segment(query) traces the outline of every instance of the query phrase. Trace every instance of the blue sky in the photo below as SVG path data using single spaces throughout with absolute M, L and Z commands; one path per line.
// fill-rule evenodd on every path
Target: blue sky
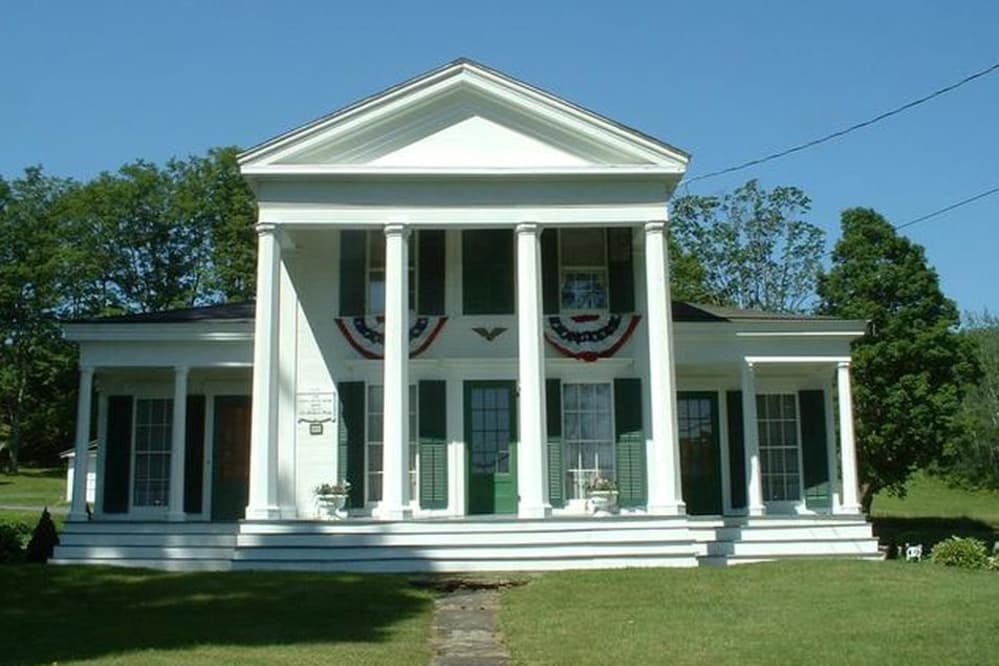
M 139 157 L 156 161 L 203 152 L 216 145 L 249 145 L 459 56 L 468 56 L 693 152 L 690 175 L 729 166 L 846 126 L 923 95 L 999 60 L 999 3 L 987 2 L 538 2 L 191 2 L 18 2 L 0 4 L 0 174 L 10 179 L 29 164 L 41 164 L 51 174 L 86 178 Z M 720 193 L 756 176 L 765 186 L 798 185 L 814 200 L 810 220 L 827 230 L 830 244 L 838 237 L 839 211 L 850 206 L 873 206 L 896 225 L 999 184 L 999 77 L 997 73 L 874 127 L 766 166 L 690 185 L 691 193 Z M 999 311 L 999 199 L 999 194 L 904 231 L 925 247 L 947 293 L 963 309 Z

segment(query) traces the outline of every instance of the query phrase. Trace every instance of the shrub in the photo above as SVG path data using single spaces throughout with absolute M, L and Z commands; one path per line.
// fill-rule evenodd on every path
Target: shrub
M 30 526 L 20 521 L 0 521 L 0 564 L 19 562 L 23 560 L 24 553 L 23 551 L 24 541 L 31 532 Z
M 55 546 L 59 544 L 59 540 L 56 528 L 47 509 L 45 507 L 27 546 L 26 552 L 27 562 L 46 563 L 53 554 Z
M 931 558 L 934 563 L 970 569 L 976 569 L 985 568 L 989 563 L 988 551 L 984 542 L 971 537 L 963 538 L 954 536 L 936 544 L 931 552 Z

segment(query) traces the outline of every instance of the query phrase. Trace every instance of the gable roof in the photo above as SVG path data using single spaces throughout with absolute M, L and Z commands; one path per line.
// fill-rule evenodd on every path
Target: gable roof
M 682 175 L 690 157 L 688 153 L 661 140 L 549 92 L 467 58 L 459 59 L 362 99 L 265 141 L 241 153 L 238 160 L 245 175 L 254 176 L 266 175 L 289 165 L 318 164 L 319 147 L 328 146 L 323 165 L 355 165 L 359 163 L 357 143 L 384 144 L 401 132 L 398 126 L 408 120 L 411 126 L 419 123 L 419 110 L 446 98 L 453 108 L 473 101 L 480 105 L 468 113 L 481 113 L 482 108 L 501 108 L 511 118 L 529 121 L 556 138 L 598 154 L 597 163 L 654 167 Z

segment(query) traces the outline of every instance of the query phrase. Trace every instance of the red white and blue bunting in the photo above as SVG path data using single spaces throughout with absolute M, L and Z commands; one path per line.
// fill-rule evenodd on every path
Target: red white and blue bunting
M 544 320 L 544 336 L 549 343 L 563 355 L 592 363 L 600 358 L 608 358 L 614 355 L 629 339 L 641 318 L 640 314 L 586 314 L 582 315 L 545 315 Z
M 382 359 L 384 355 L 384 315 L 335 318 L 335 322 L 349 344 L 364 357 L 370 359 Z M 418 316 L 410 315 L 409 342 L 410 357 L 418 356 L 428 349 L 436 339 L 447 320 L 447 316 Z

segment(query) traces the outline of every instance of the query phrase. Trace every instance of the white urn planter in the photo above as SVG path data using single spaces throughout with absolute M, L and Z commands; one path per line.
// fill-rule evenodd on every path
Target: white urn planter
M 318 517 L 328 520 L 339 520 L 347 517 L 346 506 L 348 494 L 316 494 L 317 510 Z
M 608 516 L 616 513 L 617 507 L 618 491 L 614 490 L 594 490 L 589 492 L 588 497 L 588 501 L 591 513 L 595 516 Z

